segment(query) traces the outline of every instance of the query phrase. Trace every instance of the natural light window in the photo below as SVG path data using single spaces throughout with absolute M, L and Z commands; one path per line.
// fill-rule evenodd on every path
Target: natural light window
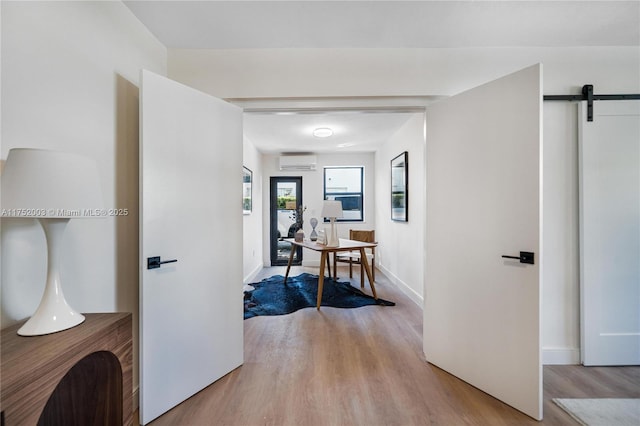
M 344 218 L 338 218 L 337 221 L 347 222 L 364 221 L 363 205 L 364 191 L 363 193 L 364 171 L 364 167 L 360 166 L 356 167 L 324 167 L 324 200 L 337 200 L 342 202 L 343 214 Z M 329 221 L 325 217 L 325 222 Z

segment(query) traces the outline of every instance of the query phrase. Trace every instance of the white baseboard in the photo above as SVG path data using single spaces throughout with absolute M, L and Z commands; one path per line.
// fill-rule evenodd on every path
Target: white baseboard
M 248 284 L 252 282 L 254 282 L 255 278 L 258 274 L 263 268 L 263 265 L 264 264 L 260 263 L 256 265 L 256 266 L 243 280 L 243 284 Z
M 385 276 L 403 292 L 407 296 L 421 309 L 423 309 L 424 300 L 422 296 L 420 295 L 402 280 L 381 264 L 379 264 L 378 269 L 383 272 Z
M 543 347 L 542 353 L 543 363 L 545 365 L 575 365 L 580 364 L 580 350 L 577 348 L 554 348 L 550 347 L 546 348 Z

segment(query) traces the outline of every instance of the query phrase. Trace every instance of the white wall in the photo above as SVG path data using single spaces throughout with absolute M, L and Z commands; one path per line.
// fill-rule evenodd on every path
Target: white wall
M 373 153 L 336 153 L 334 154 L 317 154 L 317 167 L 316 171 L 292 172 L 283 172 L 279 170 L 279 156 L 271 154 L 263 155 L 262 169 L 263 173 L 263 204 L 264 208 L 263 217 L 263 260 L 265 265 L 271 265 L 270 256 L 269 236 L 270 228 L 269 202 L 270 192 L 270 176 L 302 176 L 303 187 L 302 204 L 307 207 L 304 217 L 303 229 L 306 235 L 310 234 L 312 229 L 308 220 L 315 216 L 319 221 L 316 231 L 324 228 L 329 229 L 329 224 L 324 224 L 320 216 L 323 199 L 323 166 L 364 166 L 364 218 L 364 222 L 336 222 L 339 238 L 348 238 L 350 229 L 375 229 L 376 222 L 375 211 L 375 194 L 374 190 L 375 162 Z M 303 266 L 319 266 L 320 257 L 318 253 L 306 249 L 303 253 Z
M 393 49 L 307 49 L 169 50 L 169 75 L 203 91 L 225 98 L 417 95 L 451 95 L 541 61 L 544 65 L 544 94 L 579 93 L 583 84 L 594 84 L 596 93 L 638 93 L 640 89 L 640 49 L 636 47 L 585 47 L 551 48 L 532 48 Z M 545 363 L 578 363 L 579 332 L 578 313 L 578 242 L 576 105 L 567 102 L 555 103 L 546 102 L 544 108 L 544 211 L 545 222 L 543 256 L 545 267 L 543 278 L 543 346 L 545 350 Z
M 425 173 L 424 163 L 425 155 L 424 124 L 424 114 L 416 114 L 375 153 L 376 167 L 375 191 L 376 195 L 376 237 L 380 244 L 377 250 L 377 258 L 380 268 L 398 287 L 421 307 L 423 303 L 424 261 L 423 243 L 424 239 Z M 404 151 L 408 151 L 408 168 L 409 172 L 408 187 L 409 202 L 408 209 L 408 222 L 391 221 L 391 201 L 390 197 L 391 183 L 390 161 Z
M 169 75 L 211 94 L 224 98 L 344 96 L 451 95 L 539 62 L 545 65 L 545 92 L 551 94 L 575 91 L 585 83 L 595 82 L 596 93 L 629 91 L 631 85 L 639 85 L 637 77 L 639 49 L 632 47 L 596 47 L 550 48 L 537 48 L 379 49 L 239 49 L 235 50 L 169 49 Z
M 9 148 L 28 147 L 77 152 L 95 159 L 98 163 L 106 207 L 128 208 L 130 215 L 91 220 L 71 220 L 66 232 L 60 272 L 66 299 L 79 312 L 101 312 L 126 311 L 134 313 L 134 386 L 137 386 L 138 240 L 138 81 L 140 68 L 146 68 L 166 75 L 166 50 L 121 2 L 2 2 L 2 160 L 6 159 Z M 35 220 L 4 219 L 2 223 L 2 328 L 27 317 L 35 311 L 43 291 L 46 272 L 46 250 L 43 232 Z
M 252 213 L 243 216 L 243 283 L 251 283 L 253 279 L 263 266 L 263 246 L 262 242 L 263 236 L 263 190 L 262 167 L 262 154 L 258 151 L 250 140 L 245 136 L 243 142 L 243 164 L 253 172 L 252 193 Z

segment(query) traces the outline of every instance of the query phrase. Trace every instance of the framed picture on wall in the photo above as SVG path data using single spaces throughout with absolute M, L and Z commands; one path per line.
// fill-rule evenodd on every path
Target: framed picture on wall
M 243 166 L 243 214 L 247 215 L 251 213 L 252 209 L 252 171 L 246 167 Z
M 391 219 L 395 221 L 408 222 L 408 152 L 406 151 L 391 160 Z

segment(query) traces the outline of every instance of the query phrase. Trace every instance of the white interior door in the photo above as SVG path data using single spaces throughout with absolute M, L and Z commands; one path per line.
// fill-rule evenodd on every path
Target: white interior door
M 542 375 L 540 329 L 540 313 L 541 157 L 541 120 L 542 90 L 541 65 L 536 65 L 437 103 L 427 108 L 426 174 L 427 178 L 425 297 L 424 314 L 424 352 L 428 361 L 536 419 L 542 419 Z M 535 253 L 535 264 L 522 263 L 514 259 L 504 259 L 502 255 L 519 256 L 520 251 Z
M 241 173 L 242 167 L 242 116 L 239 108 L 168 79 L 144 70 L 141 75 L 140 156 L 140 252 L 141 258 L 140 297 L 140 414 L 142 425 L 149 422 L 242 364 L 243 360 L 242 249 Z M 154 269 L 147 269 L 148 258 L 158 256 L 164 261 L 177 260 Z
M 640 365 L 640 101 L 600 101 L 595 103 L 593 122 L 587 122 L 585 103 L 580 107 L 580 177 L 581 317 L 582 361 L 584 365 Z

